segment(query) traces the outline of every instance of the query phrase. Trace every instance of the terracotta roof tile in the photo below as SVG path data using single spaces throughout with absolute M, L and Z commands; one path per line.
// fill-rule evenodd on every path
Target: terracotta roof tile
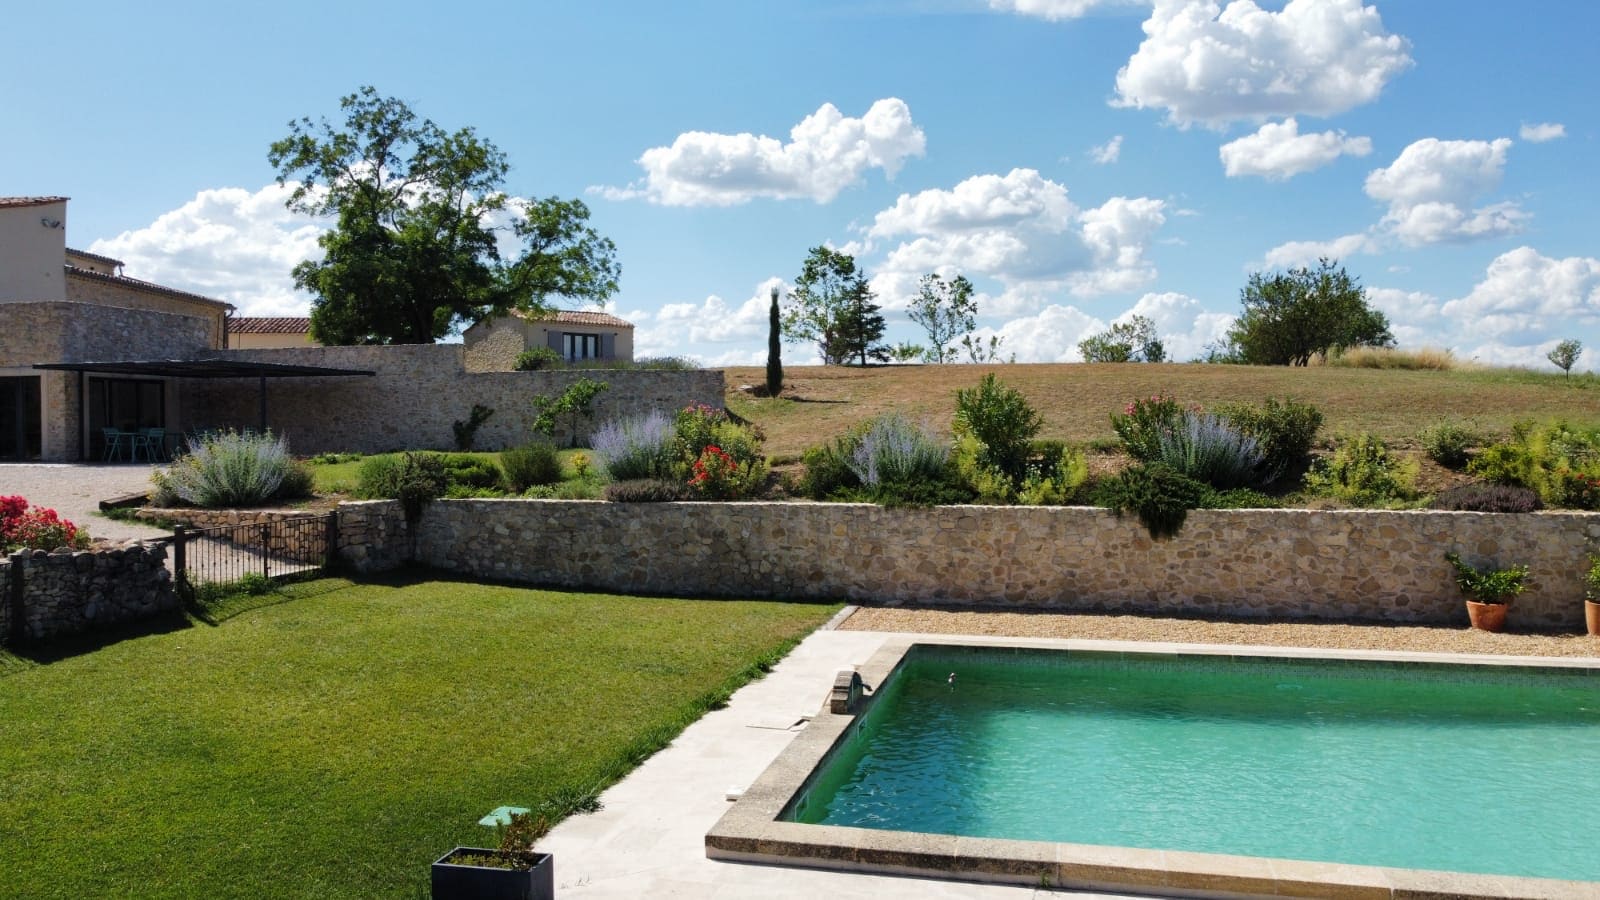
M 233 334 L 304 334 L 309 332 L 310 317 L 234 317 L 229 320 L 229 332 Z
M 224 308 L 231 308 L 231 304 L 205 296 L 125 276 L 110 275 L 68 265 L 64 267 L 68 278 L 80 278 L 128 287 L 139 290 L 210 304 Z
M 118 259 L 90 252 L 68 247 L 65 252 L 86 258 L 112 264 L 119 267 L 124 265 L 123 261 Z
M 37 206 L 66 201 L 70 198 L 59 196 L 38 196 L 36 197 L 0 197 L 0 208 Z
M 603 312 L 558 310 L 539 316 L 532 316 L 517 310 L 515 314 L 534 321 L 552 321 L 556 323 L 621 328 L 634 328 L 633 324 L 615 316 Z

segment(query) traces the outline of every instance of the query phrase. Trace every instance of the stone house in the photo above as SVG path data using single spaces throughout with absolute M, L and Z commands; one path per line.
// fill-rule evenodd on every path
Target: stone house
M 37 364 L 119 359 L 168 359 L 188 357 L 225 347 L 229 303 L 129 277 L 118 260 L 65 246 L 67 197 L 0 197 L 0 397 L 0 460 L 59 460 L 99 457 L 103 452 L 103 429 L 178 428 L 176 386 L 171 378 L 34 369 Z
M 561 310 L 534 317 L 520 311 L 486 320 L 469 327 L 463 334 L 469 367 L 481 371 L 501 371 L 513 369 L 517 355 L 537 347 L 549 347 L 567 361 L 603 360 L 633 361 L 634 324 L 605 312 Z

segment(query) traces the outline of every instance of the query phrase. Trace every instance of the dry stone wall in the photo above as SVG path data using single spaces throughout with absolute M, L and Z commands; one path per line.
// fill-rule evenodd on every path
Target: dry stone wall
M 177 609 L 178 601 L 165 563 L 167 552 L 164 545 L 133 545 L 88 551 L 24 551 L 0 561 L 0 581 L 13 591 L 16 580 L 21 579 L 20 609 L 14 606 L 16 594 L 7 592 L 6 634 L 25 640 L 37 640 L 100 629 L 118 623 L 148 618 Z M 11 620 L 20 612 L 20 622 Z
M 580 378 L 587 377 L 610 385 L 598 398 L 590 428 L 609 418 L 658 410 L 671 411 L 696 402 L 721 409 L 723 401 L 722 371 L 584 370 L 468 372 L 460 344 L 224 351 L 227 358 L 373 371 L 375 376 L 268 379 L 267 391 L 268 426 L 287 437 L 292 451 L 300 455 L 334 451 L 383 452 L 401 449 L 454 449 L 453 422 L 467 419 L 475 403 L 495 410 L 477 433 L 475 450 L 499 450 L 525 443 L 533 437 L 534 396 L 558 396 Z M 257 379 L 220 379 L 186 386 L 184 420 L 200 427 L 256 428 L 259 420 Z M 571 440 L 563 422 L 554 439 L 564 444 Z
M 1193 512 L 1177 538 L 1154 543 L 1136 519 L 1093 508 L 961 507 L 889 509 L 869 505 L 801 503 L 726 503 L 618 504 L 595 501 L 451 500 L 429 504 L 416 530 L 415 559 L 431 566 L 481 577 L 567 587 L 685 595 L 824 598 L 883 603 L 971 604 L 988 607 L 1453 623 L 1464 622 L 1463 604 L 1442 554 L 1455 548 L 1470 560 L 1531 566 L 1529 589 L 1512 607 L 1512 627 L 1571 627 L 1582 623 L 1582 572 L 1589 543 L 1600 539 L 1600 515 L 1579 513 L 1498 514 L 1418 511 L 1231 510 Z M 362 551 L 368 560 L 397 558 L 391 546 L 369 536 Z

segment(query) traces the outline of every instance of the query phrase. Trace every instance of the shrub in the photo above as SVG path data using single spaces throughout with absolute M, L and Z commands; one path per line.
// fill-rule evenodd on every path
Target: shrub
M 553 368 L 559 365 L 562 361 L 562 355 L 557 351 L 548 347 L 536 347 L 520 353 L 514 361 L 513 368 L 517 371 L 532 371 Z
M 1458 368 L 1459 364 L 1449 349 L 1423 348 L 1416 350 L 1405 350 L 1394 348 L 1358 346 L 1349 347 L 1335 353 L 1313 357 L 1311 364 L 1335 367 L 1400 370 L 1422 370 L 1445 371 Z
M 993 373 L 987 373 L 975 388 L 957 390 L 954 429 L 957 438 L 969 436 L 977 440 L 980 446 L 979 461 L 981 465 L 998 469 L 1018 484 L 1025 478 L 1031 441 L 1042 428 L 1043 419 L 1020 392 L 1001 383 Z
M 1459 469 L 1468 463 L 1468 448 L 1477 441 L 1476 435 L 1463 423 L 1450 419 L 1443 419 L 1423 429 L 1419 435 L 1419 444 L 1430 459 L 1447 468 Z
M 1430 505 L 1432 509 L 1445 510 L 1508 513 L 1532 512 L 1543 508 L 1543 504 L 1537 492 L 1528 488 L 1490 483 L 1475 483 L 1455 487 L 1442 492 L 1436 496 Z
M 1283 505 L 1274 497 L 1246 488 L 1236 488 L 1231 490 L 1210 492 L 1208 496 L 1202 498 L 1202 508 L 1211 509 L 1270 509 L 1279 508 Z
M 1200 412 L 1184 411 L 1175 427 L 1157 432 L 1158 461 L 1185 476 L 1218 488 L 1225 489 L 1263 483 L 1272 479 L 1264 470 L 1265 457 L 1256 439 L 1245 434 L 1220 417 Z
M 1282 401 L 1269 397 L 1260 406 L 1238 403 L 1220 405 L 1215 412 L 1248 436 L 1255 438 L 1264 456 L 1263 471 L 1270 474 L 1268 482 L 1286 473 L 1299 472 L 1315 442 L 1317 433 L 1324 421 L 1323 415 L 1315 406 L 1287 398 Z
M 210 433 L 190 439 L 190 452 L 178 457 L 167 470 L 152 476 L 160 499 L 172 498 L 200 508 L 238 507 L 259 504 L 277 497 L 287 478 L 293 487 L 303 485 L 291 473 L 295 465 L 282 438 L 268 434 L 228 431 Z
M 478 499 L 501 498 L 506 497 L 506 491 L 500 487 L 479 487 L 457 483 L 447 484 L 442 496 L 447 499 Z
M 561 465 L 557 451 L 551 444 L 535 442 L 524 446 L 503 451 L 500 456 L 501 466 L 505 474 L 506 482 L 512 492 L 519 494 L 536 485 L 554 484 L 562 480 Z
M 942 445 L 926 427 L 914 425 L 897 413 L 892 413 L 873 421 L 862 435 L 846 463 L 852 472 L 863 485 L 874 488 L 884 484 L 899 484 L 903 485 L 944 480 L 949 449 Z
M 458 487 L 479 490 L 496 488 L 502 483 L 504 476 L 500 468 L 493 460 L 459 453 L 437 454 L 445 472 L 447 489 L 451 487 Z
M 800 493 L 812 499 L 821 500 L 861 487 L 861 482 L 849 466 L 862 433 L 859 428 L 828 443 L 807 449 L 802 456 L 804 471 L 797 488 Z
M 1111 413 L 1112 426 L 1127 453 L 1134 459 L 1141 462 L 1153 462 L 1160 456 L 1160 435 L 1178 427 L 1184 411 L 1175 398 L 1158 393 L 1147 400 L 1140 398 L 1127 405 L 1122 414 Z
M 1306 487 L 1313 492 L 1338 498 L 1354 505 L 1386 505 L 1415 499 L 1414 472 L 1391 457 L 1384 442 L 1369 434 L 1364 433 L 1341 442 L 1331 459 L 1317 460 L 1305 477 Z
M 1558 421 L 1541 427 L 1523 422 L 1514 427 L 1509 440 L 1494 444 L 1479 453 L 1467 466 L 1468 472 L 1495 483 L 1527 487 L 1537 491 L 1547 506 L 1591 510 L 1600 509 L 1600 430 L 1574 428 L 1564 422 Z
M 1023 483 L 1016 492 L 1016 502 L 1026 505 L 1064 505 L 1072 501 L 1089 476 L 1088 463 L 1083 451 L 1058 441 L 1035 442 Z
M 278 500 L 294 500 L 312 497 L 315 491 L 315 477 L 310 467 L 303 462 L 291 459 L 283 475 L 283 479 L 273 499 Z
M 443 460 L 436 454 L 407 452 L 397 456 L 383 456 L 373 457 L 364 462 L 359 472 L 358 495 L 370 499 L 399 499 L 408 522 L 416 522 L 424 506 L 444 493 L 448 486 L 448 478 Z
M 1161 540 L 1174 536 L 1180 531 L 1189 510 L 1199 508 L 1210 493 L 1206 486 L 1160 463 L 1134 466 L 1101 483 L 1096 495 L 1096 504 L 1115 510 L 1119 516 L 1130 511 L 1136 514 L 1153 539 Z
M 603 495 L 604 499 L 611 502 L 627 503 L 671 502 L 688 499 L 689 493 L 686 487 L 675 482 L 656 479 L 644 479 L 615 482 L 606 486 Z
M 580 420 L 590 420 L 594 414 L 593 405 L 600 394 L 609 389 L 608 383 L 591 379 L 585 376 L 570 385 L 559 397 L 535 396 L 532 402 L 538 413 L 532 428 L 539 433 L 553 437 L 559 419 L 566 417 L 571 437 L 571 446 L 575 447 L 579 445 Z
M 675 416 L 674 426 L 679 478 L 688 479 L 695 476 L 693 467 L 702 457 L 708 447 L 714 446 L 731 459 L 739 472 L 738 482 L 742 491 L 752 492 L 764 484 L 767 468 L 760 449 L 765 438 L 758 427 L 734 422 L 725 412 L 702 405 L 686 407 Z
M 569 480 L 554 484 L 532 486 L 521 495 L 526 498 L 537 499 L 582 500 L 598 499 L 600 495 L 600 487 L 593 482 L 578 480 Z
M 673 474 L 677 451 L 674 423 L 659 411 L 652 411 L 649 415 L 613 420 L 599 427 L 592 436 L 590 443 L 610 477 L 616 481 L 670 478 Z

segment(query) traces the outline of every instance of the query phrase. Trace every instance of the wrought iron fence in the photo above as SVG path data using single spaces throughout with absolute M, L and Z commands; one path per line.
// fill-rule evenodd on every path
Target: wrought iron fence
M 240 582 L 248 576 L 257 575 L 268 579 L 323 570 L 333 562 L 337 541 L 337 512 L 260 523 L 193 528 L 179 525 L 175 528 L 172 546 L 174 575 L 180 585 L 190 589 L 202 584 L 224 584 Z

